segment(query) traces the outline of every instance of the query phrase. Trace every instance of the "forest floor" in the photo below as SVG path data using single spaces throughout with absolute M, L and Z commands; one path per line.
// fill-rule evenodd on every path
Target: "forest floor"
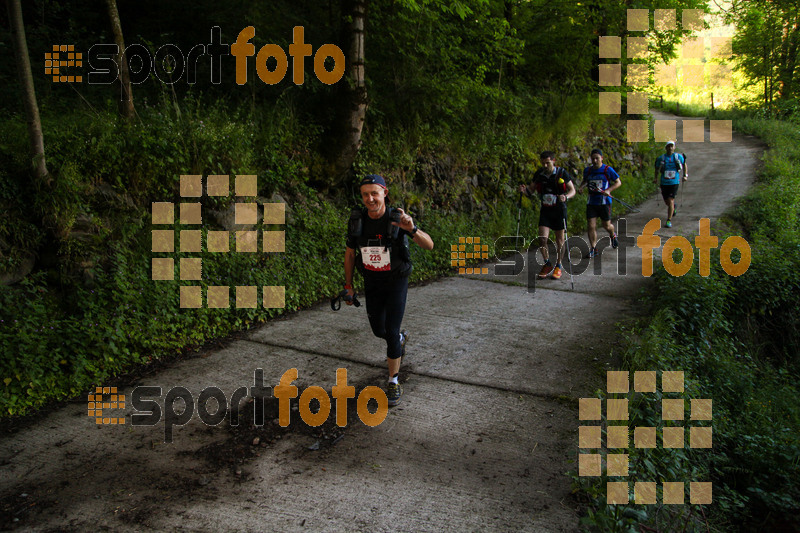
M 131 391 L 137 386 L 158 386 L 163 390 L 159 405 L 172 387 L 186 387 L 196 400 L 205 387 L 219 387 L 229 402 L 234 389 L 253 386 L 255 369 L 263 369 L 264 384 L 274 387 L 287 369 L 297 368 L 299 389 L 316 384 L 330 393 L 338 368 L 347 368 L 349 382 L 358 392 L 367 385 L 385 386 L 384 344 L 371 335 L 364 306 L 333 311 L 324 303 L 212 345 L 199 353 L 119 385 L 127 401 L 126 410 L 106 410 L 106 416 L 126 416 L 126 425 L 96 425 L 83 398 L 0 436 L 0 528 L 45 531 L 265 531 L 450 531 L 454 530 L 577 531 L 582 509 L 566 472 L 578 470 L 578 400 L 605 386 L 605 371 L 618 368 L 622 342 L 617 326 L 641 318 L 645 304 L 639 300 L 650 279 L 642 276 L 641 250 L 631 243 L 625 257 L 626 275 L 617 273 L 618 252 L 608 247 L 602 257 L 602 276 L 589 271 L 575 276 L 573 292 L 567 272 L 560 281 L 537 281 L 533 293 L 527 287 L 527 268 L 517 276 L 484 275 L 452 277 L 410 288 L 403 327 L 411 334 L 401 375 L 404 397 L 380 425 L 369 427 L 357 417 L 355 400 L 348 403 L 348 426 L 341 428 L 334 423 L 335 413 L 318 429 L 303 424 L 293 399 L 291 424 L 285 428 L 278 426 L 276 402 L 268 402 L 264 426 L 253 426 L 253 403 L 244 403 L 238 427 L 226 420 L 212 428 L 195 416 L 186 424 L 174 426 L 171 443 L 165 442 L 165 418 L 153 426 L 131 426 Z M 733 143 L 681 143 L 677 151 L 686 152 L 690 178 L 680 192 L 674 227 L 657 231 L 663 242 L 672 235 L 696 236 L 700 217 L 716 221 L 752 184 L 761 147 L 759 140 L 734 133 Z M 635 238 L 648 220 L 666 216 L 660 194 L 639 205 L 640 213 L 627 216 L 627 234 Z M 523 228 L 529 242 L 536 228 Z

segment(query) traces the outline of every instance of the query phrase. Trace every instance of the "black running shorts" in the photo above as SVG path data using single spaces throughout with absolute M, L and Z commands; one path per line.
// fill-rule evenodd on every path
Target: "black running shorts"
M 564 213 L 562 205 L 557 203 L 556 205 L 551 207 L 543 206 L 541 207 L 539 221 L 539 227 L 545 226 L 553 230 L 565 230 L 563 214 Z
M 602 221 L 606 221 L 610 220 L 611 216 L 611 204 L 601 205 L 595 205 L 587 204 L 586 209 L 586 215 L 587 219 L 590 219 L 599 217 Z
M 668 198 L 675 198 L 677 194 L 678 190 L 679 184 L 673 185 L 661 185 L 661 192 L 662 196 L 665 200 Z

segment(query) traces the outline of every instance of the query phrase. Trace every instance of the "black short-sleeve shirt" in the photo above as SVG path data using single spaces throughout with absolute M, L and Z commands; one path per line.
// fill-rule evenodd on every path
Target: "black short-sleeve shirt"
M 399 227 L 397 238 L 393 241 L 390 236 L 389 209 L 383 215 L 380 219 L 373 219 L 364 213 L 362 217 L 362 233 L 360 238 L 348 235 L 346 243 L 347 247 L 356 250 L 356 266 L 365 278 L 371 281 L 378 281 L 382 279 L 395 279 L 409 276 L 412 270 L 407 238 L 410 234 Z M 391 245 L 390 254 L 391 270 L 387 272 L 376 272 L 364 269 L 360 248 L 376 246 L 387 247 Z
M 553 174 L 548 174 L 543 166 L 534 174 L 534 184 L 542 202 L 542 210 L 552 210 L 555 212 L 561 212 L 563 204 L 558 198 L 559 195 L 566 194 L 568 183 L 572 181 L 570 174 L 566 170 L 561 167 L 555 167 Z M 552 205 L 546 205 L 545 201 L 548 196 L 556 202 Z M 564 184 L 558 183 L 558 179 L 564 179 Z

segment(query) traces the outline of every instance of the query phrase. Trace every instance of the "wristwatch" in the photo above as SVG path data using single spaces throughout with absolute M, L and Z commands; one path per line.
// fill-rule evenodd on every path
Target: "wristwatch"
M 415 224 L 410 234 L 412 237 L 415 236 L 415 235 L 419 229 L 417 225 Z

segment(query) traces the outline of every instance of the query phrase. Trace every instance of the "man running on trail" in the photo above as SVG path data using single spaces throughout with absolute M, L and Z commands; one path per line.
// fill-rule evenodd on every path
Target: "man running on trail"
M 658 184 L 660 179 L 661 194 L 665 204 L 667 205 L 667 219 L 664 227 L 671 228 L 672 226 L 671 218 L 676 214 L 675 200 L 681 180 L 681 172 L 684 183 L 687 180 L 688 176 L 684 155 L 675 152 L 675 142 L 670 140 L 665 147 L 666 153 L 658 157 L 655 162 L 655 183 Z
M 539 245 L 545 263 L 538 275 L 539 280 L 550 276 L 554 279 L 560 279 L 562 272 L 562 259 L 565 236 L 566 201 L 577 193 L 568 172 L 562 168 L 555 166 L 555 154 L 551 150 L 540 153 L 542 167 L 537 170 L 530 185 L 520 185 L 520 191 L 530 196 L 534 190 L 539 194 L 541 204 L 539 222 Z M 557 254 L 555 268 L 551 263 L 547 246 L 550 229 L 555 232 Z
M 430 250 L 435 246 L 430 236 L 416 226 L 412 218 L 401 209 L 390 207 L 387 187 L 384 178 L 378 175 L 370 175 L 361 180 L 360 191 L 365 208 L 353 211 L 349 225 L 344 263 L 345 275 L 345 289 L 349 298 L 353 297 L 353 270 L 357 266 L 363 277 L 367 312 L 370 325 L 375 336 L 386 340 L 388 373 L 387 397 L 389 407 L 399 404 L 402 391 L 398 378 L 401 359 L 405 352 L 406 334 L 400 331 L 407 297 L 408 277 L 412 269 L 408 247 L 407 236 L 423 249 Z M 352 300 L 346 300 L 347 305 L 352 305 Z
M 611 221 L 611 208 L 612 200 L 609 196 L 611 192 L 621 186 L 621 181 L 617 172 L 611 167 L 603 163 L 603 155 L 600 149 L 595 148 L 591 152 L 592 165 L 585 168 L 583 172 L 583 181 L 579 189 L 580 194 L 587 186 L 589 191 L 587 202 L 586 212 L 590 250 L 587 257 L 591 258 L 599 255 L 596 247 L 597 237 L 596 221 L 599 216 L 604 227 L 608 233 L 613 248 L 618 248 L 618 242 L 614 227 Z

